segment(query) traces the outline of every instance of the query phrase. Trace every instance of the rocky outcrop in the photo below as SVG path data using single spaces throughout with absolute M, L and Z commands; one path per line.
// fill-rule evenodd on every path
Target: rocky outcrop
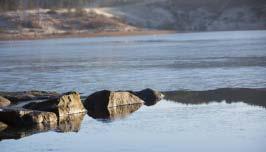
M 129 92 L 119 91 L 115 92 L 115 91 L 104 90 L 102 91 L 96 92 L 87 97 L 84 104 L 85 104 L 85 106 L 88 110 L 92 110 L 97 111 L 106 110 L 107 108 L 125 105 L 138 104 L 140 104 L 145 103 L 142 100 L 133 94 Z
M 55 123 L 57 122 L 57 117 L 55 113 L 49 112 L 37 111 L 29 110 L 21 108 L 6 108 L 0 110 L 0 121 L 12 126 L 24 126 L 37 124 L 42 123 L 44 124 Z
M 136 92 L 131 92 L 137 96 L 145 102 L 145 105 L 150 106 L 155 104 L 161 100 L 163 99 L 164 95 L 158 91 L 153 90 L 149 88 Z
M 54 99 L 49 100 L 41 102 L 34 102 L 24 105 L 23 108 L 42 111 L 52 112 L 56 113 L 59 117 L 63 117 L 68 115 L 69 114 L 74 114 L 79 113 L 86 112 L 86 110 L 83 105 L 80 98 L 80 94 L 77 92 L 68 92 Z
M 0 140 L 7 139 L 17 139 L 32 135 L 38 133 L 47 131 L 52 130 L 59 132 L 78 132 L 80 128 L 81 123 L 84 117 L 86 110 L 83 105 L 80 98 L 80 94 L 76 92 L 70 92 L 57 96 L 53 96 L 51 99 L 48 94 L 48 100 L 43 101 L 37 100 L 34 102 L 29 103 L 25 105 L 26 101 L 9 107 L 0 108 Z M 35 97 L 30 97 L 29 100 L 35 99 Z M 23 99 L 27 100 L 23 93 Z M 22 106 L 26 108 L 21 108 L 21 103 L 25 106 Z M 4 124 L 8 124 L 8 128 L 6 125 L 6 128 Z
M 24 91 L 22 92 L 0 92 L 0 96 L 2 96 L 6 98 L 12 102 L 13 104 L 13 102 L 17 103 L 15 102 L 26 101 L 33 100 L 50 99 L 55 98 L 59 96 L 60 96 L 60 94 L 55 92 L 39 91 Z
M 114 107 L 111 107 L 104 110 L 94 111 L 88 111 L 88 115 L 95 119 L 99 119 L 103 121 L 112 121 L 118 119 L 122 119 L 128 116 L 139 109 L 143 104 L 133 104 L 131 105 L 126 105 Z
M 1 96 L 0 97 L 0 108 L 3 107 L 5 107 L 11 104 L 11 102 L 7 99 Z
M 0 122 L 0 132 L 4 130 L 8 127 L 8 125 L 2 122 Z

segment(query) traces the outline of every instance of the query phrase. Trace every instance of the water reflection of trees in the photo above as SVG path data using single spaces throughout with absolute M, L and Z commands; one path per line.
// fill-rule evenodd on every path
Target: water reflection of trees
M 214 102 L 219 102 L 226 101 L 226 103 L 241 102 L 248 103 L 246 104 L 260 106 L 266 108 L 266 89 L 258 89 L 238 88 L 223 88 L 221 89 L 202 91 L 173 91 L 163 92 L 164 96 L 165 94 L 165 99 L 168 100 L 174 101 L 179 103 L 188 104 L 200 104 Z

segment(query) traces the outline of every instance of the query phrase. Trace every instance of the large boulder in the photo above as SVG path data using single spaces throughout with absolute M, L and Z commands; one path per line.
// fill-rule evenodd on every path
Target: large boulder
M 96 111 L 105 110 L 108 108 L 113 107 L 124 105 L 138 104 L 142 104 L 143 102 L 142 100 L 133 94 L 129 92 L 118 91 L 116 92 L 107 90 L 103 90 L 103 91 L 96 92 L 87 97 L 84 104 L 85 104 L 85 106 L 88 110 L 92 110 Z
M 137 96 L 145 102 L 145 105 L 149 106 L 152 105 L 156 104 L 158 102 L 164 98 L 164 96 L 161 92 L 153 90 L 149 88 L 139 91 L 135 92 L 132 92 L 132 93 Z
M 11 102 L 7 99 L 1 96 L 0 97 L 0 108 L 3 107 L 5 107 L 11 104 Z
M 52 112 L 56 113 L 59 117 L 64 117 L 68 115 L 69 114 L 73 114 L 86 112 L 86 110 L 83 105 L 80 98 L 80 94 L 77 92 L 69 92 L 62 95 L 57 98 L 41 102 L 34 102 L 24 105 L 23 108 L 42 111 Z
M 0 92 L 0 96 L 2 96 L 6 98 L 12 102 L 16 103 L 17 102 L 23 101 L 36 100 L 48 99 L 55 98 L 61 95 L 55 92 L 39 91 L 24 91 L 22 92 Z
M 57 121 L 57 117 L 55 113 L 49 112 L 37 111 L 29 110 L 21 108 L 6 108 L 4 109 L 0 109 L 0 121 L 12 126 L 21 126 L 32 125 L 40 123 L 48 124 L 51 123 L 56 123 Z

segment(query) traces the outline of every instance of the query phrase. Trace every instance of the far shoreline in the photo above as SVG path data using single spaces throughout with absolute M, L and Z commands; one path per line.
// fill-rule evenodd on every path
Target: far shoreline
M 155 35 L 160 35 L 175 34 L 194 33 L 218 32 L 231 32 L 250 31 L 266 31 L 266 29 L 257 29 L 237 30 L 226 30 L 206 31 L 185 31 L 165 30 L 159 30 L 153 29 L 155 30 L 149 29 L 140 29 L 142 30 L 130 31 L 104 31 L 88 33 L 89 32 L 76 32 L 70 33 L 72 32 L 66 33 L 59 33 L 46 35 L 44 34 L 35 35 L 31 34 L 26 35 L 20 34 L 1 34 L 0 32 L 0 42 L 11 41 L 21 41 L 40 40 L 56 39 L 73 38 L 87 38 L 106 37 L 115 37 L 132 36 L 136 36 Z
M 0 41 L 13 41 L 20 40 L 24 41 L 29 40 L 40 40 L 51 39 L 70 38 L 85 38 L 104 37 L 109 37 L 116 36 L 114 37 L 127 36 L 155 35 L 173 34 L 177 33 L 177 31 L 171 30 L 139 30 L 137 31 L 103 31 L 91 33 L 77 33 L 79 32 L 73 33 L 61 33 L 45 35 L 40 35 L 42 34 L 37 35 L 29 34 L 30 35 L 14 34 L 2 34 L 2 36 L 0 36 Z

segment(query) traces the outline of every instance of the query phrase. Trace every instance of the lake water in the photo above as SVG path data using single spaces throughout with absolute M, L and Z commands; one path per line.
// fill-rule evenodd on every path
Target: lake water
M 266 31 L 254 31 L 250 32 L 224 32 L 194 33 L 170 35 L 150 36 L 119 37 L 97 38 L 82 38 L 29 41 L 18 41 L 0 42 L 0 90 L 4 91 L 37 90 L 52 90 L 62 92 L 72 90 L 76 90 L 87 94 L 104 89 L 128 89 L 137 90 L 149 87 L 160 90 L 176 90 L 180 89 L 199 90 L 204 90 L 213 88 L 230 87 L 266 87 Z
M 86 95 L 103 89 L 120 90 L 139 90 L 149 87 L 160 91 L 181 90 L 205 90 L 228 87 L 266 88 L 266 31 L 238 31 L 234 32 L 222 32 L 188 33 L 163 35 L 116 37 L 80 38 L 57 39 L 26 41 L 0 41 L 0 91 L 43 90 L 63 92 L 76 90 Z M 16 140 L 4 140 L 0 142 L 1 152 L 18 151 L 28 152 L 33 151 L 172 151 L 225 151 L 266 152 L 266 109 L 258 106 L 251 106 L 241 102 L 229 104 L 225 102 L 195 105 L 186 105 L 176 102 L 164 100 L 153 106 L 143 106 L 135 108 L 133 113 L 114 114 L 108 119 L 95 119 L 91 116 L 87 115 L 81 118 L 78 124 L 70 129 L 64 126 L 60 129 L 52 127 L 48 129 L 26 130 L 18 131 L 18 136 L 32 135 Z

